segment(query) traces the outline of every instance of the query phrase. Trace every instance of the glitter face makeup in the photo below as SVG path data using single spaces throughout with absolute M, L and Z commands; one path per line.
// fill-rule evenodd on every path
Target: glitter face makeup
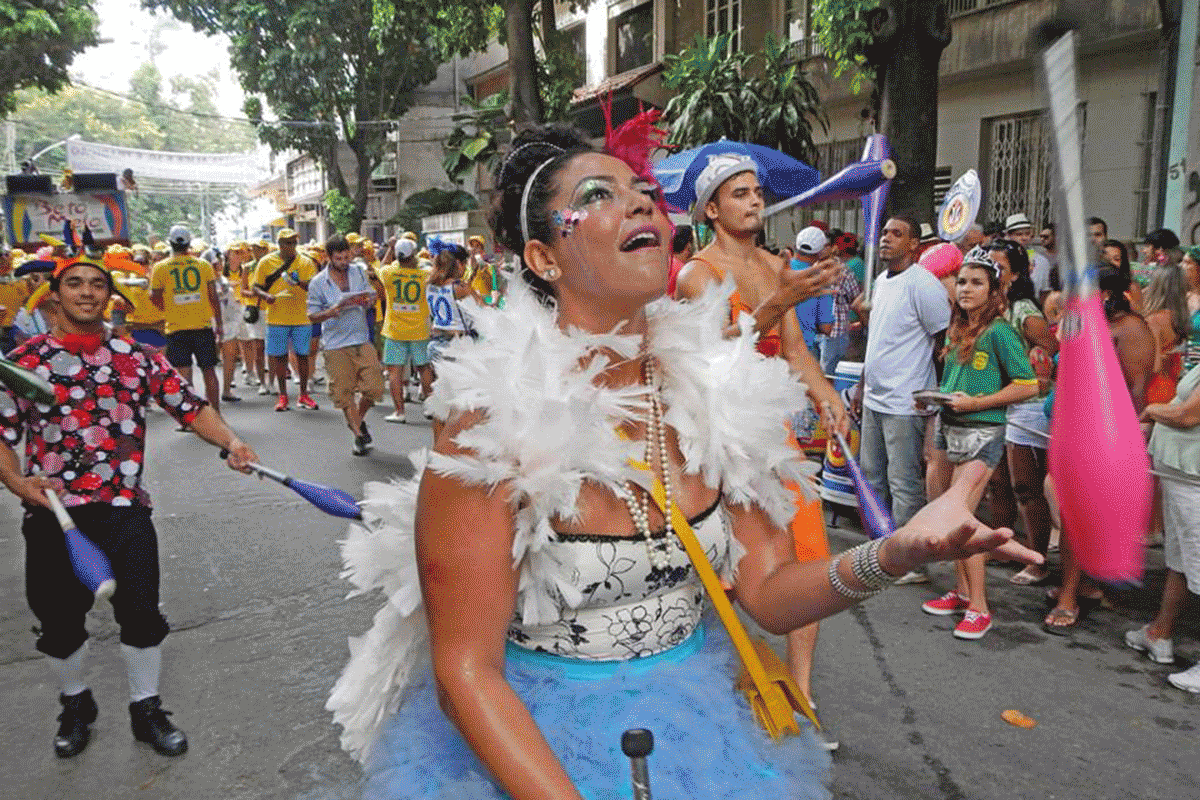
M 551 215 L 551 221 L 553 225 L 559 228 L 562 237 L 567 237 L 573 232 L 575 228 L 587 218 L 588 214 L 587 209 L 568 209 L 564 211 L 554 211 Z

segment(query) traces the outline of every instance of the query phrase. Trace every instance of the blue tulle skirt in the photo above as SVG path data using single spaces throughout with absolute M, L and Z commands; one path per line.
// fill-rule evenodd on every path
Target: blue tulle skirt
M 827 788 L 830 759 L 810 730 L 774 743 L 758 726 L 745 699 L 731 686 L 739 664 L 726 634 L 719 624 L 711 624 L 671 651 L 648 659 L 597 664 L 535 654 L 510 645 L 506 669 L 508 681 L 527 706 L 568 774 L 587 800 L 624 800 L 632 797 L 629 762 L 620 749 L 621 733 L 630 728 L 647 728 L 654 734 L 654 750 L 648 759 L 652 796 L 658 800 L 727 800 L 751 798 L 805 800 L 831 797 Z M 432 679 L 428 675 L 386 724 L 368 767 L 364 800 L 489 800 L 509 797 L 489 780 L 487 772 L 439 708 Z

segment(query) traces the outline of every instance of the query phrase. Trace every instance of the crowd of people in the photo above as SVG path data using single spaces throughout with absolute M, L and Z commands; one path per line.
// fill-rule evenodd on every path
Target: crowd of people
M 194 237 L 180 224 L 154 245 L 109 246 L 103 257 L 117 287 L 103 317 L 115 336 L 127 335 L 151 349 L 160 350 L 190 385 L 198 368 L 206 400 L 218 412 L 222 403 L 240 403 L 244 390 L 277 397 L 274 411 L 287 412 L 294 406 L 313 411 L 320 410 L 312 388 L 326 384 L 331 403 L 344 413 L 354 438 L 353 453 L 365 456 L 372 444 L 366 413 L 389 389 L 394 409 L 383 418 L 390 423 L 408 423 L 406 401 L 422 402 L 430 393 L 439 349 L 459 335 L 470 335 L 469 316 L 460 312 L 460 304 L 502 305 L 505 275 L 486 255 L 484 237 L 472 236 L 466 248 L 431 236 L 423 246 L 415 233 L 406 232 L 379 246 L 354 232 L 301 246 L 296 231 L 284 228 L 271 240 L 231 241 L 223 250 Z M 40 252 L 5 251 L 0 258 L 0 318 L 5 353 L 28 338 L 51 331 L 57 307 L 44 284 L 69 245 L 50 241 Z
M 176 225 L 161 243 L 91 252 L 85 243 L 51 242 L 39 253 L 4 252 L 0 262 L 3 349 L 56 383 L 64 404 L 44 407 L 0 390 L 0 479 L 25 502 L 30 577 L 69 571 L 64 547 L 46 549 L 46 489 L 61 493 L 87 536 L 138 545 L 113 563 L 124 588 L 117 614 L 130 678 L 133 734 L 169 756 L 188 747 L 158 699 L 159 648 L 168 628 L 157 608 L 156 541 L 140 479 L 147 404 L 156 399 L 187 430 L 231 451 L 229 466 L 242 470 L 256 456 L 223 422 L 218 411 L 246 391 L 275 396 L 274 411 L 317 410 L 319 385 L 345 418 L 355 456 L 371 453 L 370 409 L 391 393 L 387 423 L 407 424 L 412 402 L 433 422 L 433 450 L 410 483 L 366 486 L 367 526 L 350 532 L 346 571 L 362 590 L 384 586 L 392 600 L 354 652 L 329 702 L 348 749 L 368 762 L 369 797 L 472 790 L 472 797 L 586 796 L 615 725 L 624 724 L 631 697 L 660 704 L 674 725 L 658 764 L 667 787 L 695 787 L 693 750 L 719 748 L 703 797 L 752 793 L 822 798 L 833 734 L 812 729 L 770 754 L 741 699 L 711 696 L 737 635 L 702 623 L 704 597 L 691 554 L 671 534 L 693 529 L 727 589 L 763 628 L 785 634 L 794 708 L 813 715 L 812 669 L 819 620 L 894 585 L 936 582 L 926 563 L 953 561 L 954 587 L 920 605 L 929 615 L 960 616 L 952 635 L 978 641 L 991 629 L 987 560 L 1020 563 L 1012 584 L 1042 587 L 1052 579 L 1046 558 L 1058 549 L 1063 581 L 1047 590 L 1046 631 L 1063 635 L 1104 598 L 1073 558 L 1046 466 L 1064 288 L 1052 224 L 1042 227 L 1038 248 L 1026 214 L 972 228 L 960 243 L 941 242 L 916 215 L 895 212 L 882 227 L 871 295 L 857 237 L 814 221 L 781 251 L 763 247 L 764 193 L 754 160 L 733 154 L 712 157 L 695 182 L 694 227 L 670 225 L 657 184 L 637 164 L 594 149 L 574 131 L 552 125 L 521 133 L 495 176 L 501 195 L 490 219 L 495 246 L 515 255 L 502 264 L 479 236 L 463 245 L 404 232 L 379 245 L 353 232 L 301 246 L 295 230 L 216 248 Z M 1097 276 L 1118 358 L 1155 465 L 1167 578 L 1159 615 L 1125 639 L 1159 663 L 1173 663 L 1172 631 L 1188 595 L 1200 590 L 1200 252 L 1164 229 L 1146 235 L 1139 263 L 1092 218 Z M 794 421 L 797 381 L 829 430 L 859 433 L 861 468 L 896 523 L 895 535 L 832 555 Z M 64 606 L 31 593 L 42 649 L 59 676 L 62 714 L 54 751 L 65 758 L 84 749 L 97 708 L 82 678 L 89 595 Z M 829 378 L 861 352 L 862 378 L 848 396 L 837 391 Z M 1177 688 L 1200 693 L 1200 665 L 1167 677 Z M 30 467 L 23 471 L 12 448 L 25 436 Z M 67 399 L 96 398 L 85 421 Z M 415 653 L 428 646 L 433 668 L 423 673 Z M 583 680 L 593 688 L 568 715 Z M 972 517 L 986 496 L 988 526 Z M 478 586 L 490 587 L 492 603 L 478 604 Z M 198 367 L 204 398 L 190 391 Z M 656 303 L 665 286 L 676 303 Z
M 1048 586 L 1054 576 L 1046 564 L 1026 565 L 1008 579 L 1014 585 L 1044 587 L 1049 610 L 1041 624 L 1048 633 L 1065 636 L 1088 613 L 1106 602 L 1104 588 L 1081 573 L 1065 537 L 1047 464 L 1063 289 L 1054 224 L 1043 225 L 1036 246 L 1030 219 L 1018 212 L 999 224 L 975 225 L 959 243 L 942 242 L 916 217 L 896 214 L 883 229 L 879 250 L 882 267 L 870 303 L 860 295 L 849 304 L 865 337 L 863 374 L 854 403 L 861 425 L 861 463 L 867 478 L 901 525 L 953 483 L 965 482 L 973 508 L 986 497 L 990 524 L 1018 528 L 1025 544 L 1043 556 L 1058 550 L 1062 562 L 1061 585 Z M 1182 248 L 1174 231 L 1152 230 L 1137 245 L 1140 261 L 1131 261 L 1132 245 L 1110 238 L 1105 220 L 1089 218 L 1091 257 L 1126 387 L 1141 420 L 1156 473 L 1154 517 L 1146 541 L 1163 543 L 1168 573 L 1160 612 L 1151 624 L 1127 633 L 1126 643 L 1161 663 L 1173 663 L 1171 633 L 1189 592 L 1200 590 L 1200 460 L 1200 392 L 1200 247 Z M 953 630 L 957 638 L 981 639 L 992 626 L 983 556 L 957 565 L 954 587 L 920 606 L 927 614 L 963 616 Z M 839 337 L 841 313 L 832 313 L 849 294 L 840 284 L 830 294 L 797 307 L 809 344 L 831 376 L 847 349 Z M 834 244 L 851 238 L 818 222 L 800 232 L 789 255 L 793 268 L 853 254 Z M 1167 677 L 1171 684 L 1191 692 L 1200 692 L 1200 666 Z M 929 583 L 932 577 L 922 569 L 903 576 L 898 583 Z M 846 263 L 847 285 L 856 278 Z

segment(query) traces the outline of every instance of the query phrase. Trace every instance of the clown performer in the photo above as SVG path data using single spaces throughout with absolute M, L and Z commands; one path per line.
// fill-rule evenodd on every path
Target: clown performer
M 700 297 L 710 285 L 731 279 L 730 322 L 743 313 L 752 314 L 759 337 L 756 348 L 765 356 L 780 356 L 807 386 L 813 409 L 828 409 L 828 426 L 849 437 L 849 423 L 843 400 L 824 375 L 824 370 L 806 346 L 797 314 L 778 300 L 790 292 L 782 277 L 802 276 L 807 279 L 807 295 L 793 300 L 793 305 L 822 292 L 826 286 L 840 279 L 839 268 L 830 267 L 837 261 L 819 262 L 804 270 L 792 270 L 779 258 L 756 244 L 764 225 L 764 194 L 753 158 L 736 154 L 714 154 L 696 179 L 696 200 L 692 213 L 697 222 L 712 226 L 715 235 L 712 243 L 697 253 L 680 271 L 675 297 L 690 300 Z M 797 512 L 790 524 L 798 560 L 824 560 L 830 552 L 819 504 L 814 505 L 795 488 Z M 788 662 L 797 685 L 812 705 L 811 673 L 818 632 L 817 623 L 792 632 L 788 638 Z M 825 746 L 834 751 L 839 744 L 824 725 Z M 799 450 L 794 431 L 789 435 L 794 446 Z
M 13 359 L 55 385 L 57 405 L 34 404 L 0 388 L 0 481 L 21 500 L 25 510 L 22 532 L 26 546 L 26 594 L 41 631 L 35 647 L 45 654 L 59 682 L 62 711 L 54 741 L 55 754 L 66 759 L 84 750 L 99 709 L 83 678 L 88 636 L 84 619 L 95 597 L 74 575 L 60 526 L 49 508 L 45 490 L 57 491 L 79 530 L 110 558 L 118 588 L 112 599 L 131 691 L 129 709 L 134 737 L 164 755 L 179 755 L 187 749 L 187 737 L 170 722 L 158 696 L 162 644 L 169 627 L 159 609 L 159 571 L 157 538 L 151 519 L 150 497 L 142 486 L 146 407 L 152 399 L 209 443 L 230 450 L 229 467 L 240 470 L 257 458 L 204 400 L 196 396 L 161 354 L 129 338 L 109 338 L 101 317 L 114 291 L 113 279 L 98 261 L 86 256 L 64 261 L 49 278 L 50 293 L 60 309 L 54 332 L 31 338 L 13 350 Z M 25 471 L 13 448 L 25 437 Z
M 974 520 L 953 489 L 892 536 L 819 561 L 798 564 L 787 528 L 796 506 L 782 479 L 805 482 L 800 460 L 785 439 L 785 421 L 806 389 L 779 359 L 762 359 L 754 350 L 748 317 L 739 320 L 744 335 L 723 338 L 729 298 L 716 286 L 691 304 L 662 300 L 670 263 L 671 227 L 654 180 L 610 154 L 593 150 L 585 134 L 560 125 L 522 130 L 495 177 L 499 195 L 490 222 L 498 242 L 521 257 L 519 277 L 510 282 L 505 307 L 473 310 L 479 338 L 459 337 L 449 344 L 429 404 L 446 427 L 411 481 L 367 484 L 363 524 L 352 527 L 342 549 L 348 576 L 360 592 L 383 587 L 388 599 L 368 634 L 351 640 L 352 657 L 327 703 L 344 729 L 342 744 L 368 765 L 364 797 L 578 800 L 628 796 L 628 763 L 618 748 L 622 730 L 642 726 L 654 732 L 653 780 L 656 796 L 697 800 L 736 798 L 827 798 L 828 757 L 807 729 L 772 743 L 734 683 L 732 647 L 722 627 L 704 623 L 704 590 L 668 519 L 688 524 L 745 611 L 768 630 L 781 634 L 852 606 L 918 563 L 995 549 L 1039 558 Z

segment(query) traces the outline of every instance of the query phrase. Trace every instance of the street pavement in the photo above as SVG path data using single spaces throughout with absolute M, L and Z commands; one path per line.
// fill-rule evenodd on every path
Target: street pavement
M 0 506 L 0 694 L 5 712 L 0 723 L 0 800 L 259 799 L 345 800 L 361 792 L 359 767 L 340 750 L 324 701 L 347 656 L 346 636 L 364 632 L 380 602 L 377 596 L 346 601 L 337 543 L 346 528 L 282 487 L 228 471 L 210 447 L 154 413 L 147 452 L 147 485 L 155 501 L 163 572 L 163 607 L 174 631 L 165 644 L 162 696 L 176 723 L 190 735 L 190 751 L 178 759 L 163 758 L 129 736 L 125 675 L 109 606 L 92 612 L 89 680 L 101 709 L 90 747 L 78 758 L 59 761 L 52 752 L 57 687 L 33 644 L 32 619 L 24 600 L 19 506 L 9 494 Z M 995 626 L 980 643 L 951 637 L 954 620 L 921 614 L 918 604 L 951 587 L 951 567 L 934 568 L 935 586 L 900 586 L 822 624 L 814 684 L 821 715 L 843 744 L 834 761 L 834 793 L 839 799 L 932 798 L 936 800 L 1036 798 L 1200 798 L 1200 699 L 1170 687 L 1164 676 L 1200 659 L 1200 616 L 1191 604 L 1176 636 L 1178 665 L 1162 667 L 1123 646 L 1123 632 L 1151 618 L 1162 582 L 1162 549 L 1150 549 L 1147 586 L 1116 596 L 1116 608 L 1097 610 L 1068 638 L 1042 632 L 1042 588 L 1009 586 L 1010 568 L 990 568 Z M 379 408 L 370 417 L 376 448 L 369 458 L 351 456 L 349 431 L 323 394 L 319 412 L 271 413 L 273 399 L 243 391 L 248 399 L 222 411 L 267 465 L 360 495 L 362 482 L 412 474 L 407 453 L 428 443 L 431 429 L 412 404 L 407 425 L 385 424 Z M 830 534 L 835 550 L 863 540 L 845 519 Z M 1038 722 L 1032 729 L 1013 728 L 999 716 L 1006 709 L 1020 710 Z M 614 784 L 627 786 L 627 766 L 614 764 Z

